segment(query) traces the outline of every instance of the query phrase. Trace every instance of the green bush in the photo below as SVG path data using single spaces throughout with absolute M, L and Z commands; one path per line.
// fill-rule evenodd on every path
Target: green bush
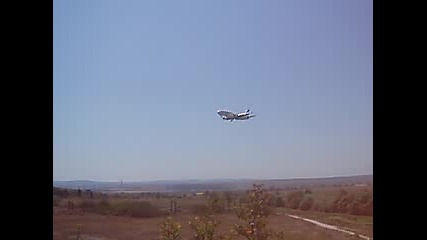
M 160 240 L 180 240 L 181 238 L 180 233 L 181 225 L 173 220 L 173 218 L 169 217 L 167 217 L 164 221 L 160 228 Z
M 196 217 L 189 221 L 190 226 L 191 228 L 194 232 L 193 239 L 196 240 L 217 240 L 221 239 L 221 235 L 220 237 L 217 232 L 217 227 L 220 223 L 219 221 L 213 218 L 209 215 L 205 215 L 201 217 Z
M 271 213 L 272 209 L 268 204 L 271 198 L 271 196 L 268 192 L 264 190 L 264 186 L 262 184 L 260 185 L 254 184 L 252 191 L 247 194 L 246 199 L 246 203 L 240 207 L 235 210 L 237 216 L 242 223 L 236 224 L 234 228 L 235 232 L 249 240 L 265 240 L 270 239 L 273 233 L 271 230 L 266 227 L 267 223 L 267 218 Z

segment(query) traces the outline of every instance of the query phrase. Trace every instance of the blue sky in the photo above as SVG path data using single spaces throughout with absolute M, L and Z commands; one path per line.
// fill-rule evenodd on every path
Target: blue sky
M 54 0 L 53 51 L 53 180 L 146 180 L 200 178 L 287 178 L 369 174 L 373 173 L 373 18 L 372 1 L 307 0 L 281 1 L 218 0 L 196 1 L 67 0 Z M 247 121 L 224 121 L 215 113 L 219 109 L 242 111 L 250 109 L 258 116 Z

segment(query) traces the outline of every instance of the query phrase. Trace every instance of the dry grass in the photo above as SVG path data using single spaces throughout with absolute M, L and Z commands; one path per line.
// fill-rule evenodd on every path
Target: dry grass
M 283 209 L 280 211 L 287 213 L 311 219 L 339 227 L 367 236 L 371 238 L 373 237 L 373 216 L 358 216 L 346 214 L 334 213 L 326 213 L 310 211 L 295 210 L 289 209 Z
M 160 226 L 164 219 L 163 217 L 149 218 L 137 218 L 114 216 L 107 216 L 89 213 L 78 215 L 70 215 L 62 213 L 53 215 L 53 240 L 68 240 L 72 237 L 76 237 L 77 228 L 77 224 L 81 224 L 81 231 L 83 236 L 83 240 L 88 240 L 97 237 L 101 240 L 110 240 L 114 239 L 121 240 L 141 239 L 145 240 L 158 239 Z M 351 237 L 346 234 L 321 228 L 297 219 L 293 219 L 284 215 L 279 216 L 270 216 L 268 219 L 268 226 L 275 230 L 285 232 L 286 239 L 295 240 L 306 240 L 304 239 L 323 240 L 348 239 Z M 174 217 L 181 225 L 181 234 L 184 239 L 191 239 L 192 233 L 190 226 L 187 222 L 196 215 L 191 214 L 179 214 Z M 220 233 L 227 233 L 238 220 L 233 214 L 214 215 L 221 223 L 218 229 Z M 364 235 L 373 236 L 371 235 L 366 233 Z
M 148 218 L 136 218 L 125 216 L 102 215 L 94 211 L 83 211 L 78 207 L 86 201 L 98 201 L 102 199 L 89 200 L 75 197 L 61 199 L 55 198 L 53 221 L 53 239 L 60 240 L 76 239 L 77 231 L 77 224 L 81 225 L 82 240 L 105 240 L 118 239 L 122 240 L 139 239 L 147 240 L 154 239 L 159 239 L 159 233 L 160 227 L 166 216 L 160 216 Z M 267 227 L 279 232 L 284 230 L 286 239 L 294 240 L 305 239 L 321 240 L 325 239 L 350 239 L 355 238 L 347 234 L 323 228 L 301 220 L 290 218 L 284 214 L 274 215 L 268 217 Z M 165 211 L 169 210 L 171 200 L 175 200 L 180 210 L 173 218 L 181 224 L 181 235 L 184 239 L 192 239 L 192 232 L 188 221 L 196 216 L 195 211 L 195 206 L 202 206 L 207 204 L 207 198 L 174 198 L 117 199 L 109 196 L 107 200 L 110 206 L 119 206 L 124 202 L 149 202 L 153 208 Z M 357 233 L 372 237 L 373 233 L 372 216 L 358 216 L 343 214 L 309 211 L 293 210 L 285 208 L 277 208 L 276 212 L 292 214 L 348 229 Z M 372 191 L 372 187 L 327 187 L 311 189 L 311 197 L 317 202 L 328 204 L 334 201 L 341 188 L 350 193 L 357 193 L 365 190 Z M 214 214 L 214 218 L 221 222 L 217 230 L 223 234 L 228 233 L 238 220 L 234 213 Z M 68 201 L 74 202 L 74 210 L 67 210 Z M 285 199 L 288 191 L 278 194 Z

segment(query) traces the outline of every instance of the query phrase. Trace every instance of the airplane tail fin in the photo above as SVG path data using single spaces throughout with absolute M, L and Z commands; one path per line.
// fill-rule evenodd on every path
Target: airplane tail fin
M 246 113 L 249 113 L 250 111 L 250 109 L 248 109 L 247 108 Z

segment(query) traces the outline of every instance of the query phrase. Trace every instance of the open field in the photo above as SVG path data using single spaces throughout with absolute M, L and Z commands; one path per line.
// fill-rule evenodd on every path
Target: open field
M 156 195 L 126 194 L 116 194 L 108 195 L 95 193 L 91 196 L 87 194 L 77 196 L 75 192 L 69 190 L 65 197 L 61 195 L 57 188 L 54 196 L 53 219 L 53 238 L 58 240 L 67 239 L 76 239 L 78 223 L 81 227 L 81 233 L 82 239 L 94 240 L 111 239 L 159 239 L 161 225 L 170 213 L 171 204 L 176 201 L 176 211 L 173 218 L 181 225 L 181 233 L 182 239 L 192 239 L 193 234 L 188 221 L 195 217 L 203 215 L 212 203 L 212 199 L 216 199 L 214 202 L 219 210 L 213 217 L 221 222 L 218 228 L 219 233 L 228 233 L 233 226 L 240 221 L 227 203 L 225 192 L 212 192 L 207 195 L 200 196 L 171 194 L 160 196 Z M 356 215 L 343 212 L 329 212 L 313 208 L 316 202 L 325 209 L 340 205 L 350 199 L 359 199 L 358 196 L 369 196 L 372 202 L 372 186 L 364 186 L 326 187 L 321 187 L 305 189 L 273 191 L 267 191 L 268 195 L 273 197 L 274 201 L 270 201 L 272 211 L 267 220 L 267 227 L 277 232 L 284 231 L 286 239 L 347 239 L 354 238 L 348 234 L 320 227 L 308 222 L 292 218 L 285 214 L 290 214 L 315 220 L 373 238 L 373 219 L 372 214 L 365 215 L 361 214 Z M 238 206 L 246 192 L 238 191 L 229 193 L 231 208 Z M 287 206 L 291 200 L 293 205 L 295 199 L 290 199 L 290 195 L 299 197 L 300 207 L 293 209 Z M 311 207 L 301 211 L 304 201 L 311 198 L 313 199 Z M 276 206 L 276 201 L 278 197 L 283 198 L 284 206 Z
M 76 237 L 77 233 L 77 224 L 81 224 L 81 236 L 85 239 L 113 240 L 114 239 L 126 240 L 137 239 L 159 239 L 159 227 L 163 221 L 163 217 L 141 219 L 137 218 L 113 216 L 107 216 L 87 213 L 80 215 L 56 214 L 53 217 L 53 240 L 68 240 Z M 268 222 L 270 227 L 276 230 L 284 230 L 286 239 L 303 240 L 316 239 L 321 240 L 332 239 L 352 239 L 352 237 L 346 234 L 321 228 L 305 222 L 282 215 L 280 216 L 270 216 Z M 181 233 L 183 239 L 191 239 L 192 233 L 188 221 L 196 215 L 188 214 L 183 214 L 174 217 L 182 226 Z M 223 214 L 214 216 L 221 221 L 219 232 L 226 233 L 233 224 L 237 222 L 237 218 L 231 214 Z M 372 229 L 357 233 L 360 233 L 372 237 Z M 322 219 L 329 218 L 326 216 L 318 216 Z M 245 238 L 235 238 L 239 240 Z
M 358 216 L 346 214 L 332 213 L 326 213 L 311 211 L 307 211 L 287 209 L 283 209 L 283 213 L 286 213 L 306 218 L 315 220 L 323 223 L 336 226 L 342 229 L 351 231 L 367 236 L 371 238 L 373 237 L 373 216 Z

